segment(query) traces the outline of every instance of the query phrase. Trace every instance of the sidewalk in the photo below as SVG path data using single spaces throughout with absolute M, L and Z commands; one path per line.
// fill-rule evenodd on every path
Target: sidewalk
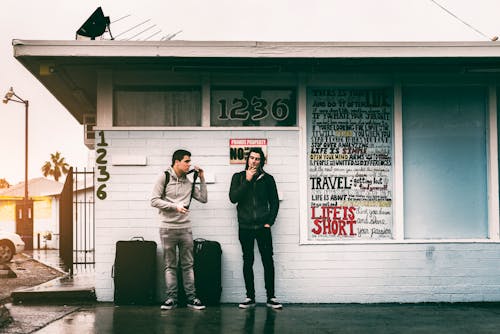
M 6 304 L 15 322 L 4 328 L 0 329 L 0 333 L 201 333 L 371 333 L 497 333 L 500 326 L 500 303 L 453 303 L 397 304 L 293 304 L 285 305 L 283 310 L 274 310 L 266 308 L 264 304 L 258 304 L 255 309 L 241 310 L 234 304 L 224 304 L 218 307 L 209 307 L 205 310 L 197 311 L 185 308 L 180 308 L 169 311 L 161 311 L 159 305 L 151 306 L 116 306 L 112 303 L 82 302 L 77 299 L 70 303 L 44 304 L 42 299 L 36 304 Z M 85 287 L 93 283 L 93 271 L 81 271 L 68 284 L 74 288 Z M 47 264 L 57 265 L 51 258 L 54 253 L 39 254 L 35 253 L 33 257 Z M 64 285 L 52 284 L 51 289 L 64 289 Z
M 68 273 L 61 277 L 47 282 L 37 286 L 16 291 L 11 294 L 14 304 L 25 303 L 44 303 L 82 301 L 88 302 L 96 300 L 95 295 L 95 272 L 94 267 L 89 265 L 85 266 L 79 265 L 75 267 L 74 275 L 69 277 Z M 35 260 L 60 271 L 64 273 L 64 265 L 60 259 L 58 250 L 42 250 L 25 251 L 24 254 L 30 256 Z

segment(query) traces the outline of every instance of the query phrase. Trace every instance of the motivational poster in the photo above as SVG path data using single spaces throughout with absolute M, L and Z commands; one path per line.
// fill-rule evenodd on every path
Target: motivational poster
M 309 88 L 307 94 L 307 138 L 308 160 L 308 241 L 347 240 L 375 240 L 392 238 L 392 183 L 393 139 L 392 135 L 393 107 L 392 88 Z

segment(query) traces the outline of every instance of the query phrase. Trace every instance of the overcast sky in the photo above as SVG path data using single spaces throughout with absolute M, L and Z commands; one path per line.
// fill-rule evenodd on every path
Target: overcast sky
M 111 30 L 116 39 L 144 39 L 156 33 L 150 40 L 159 40 L 163 37 L 182 30 L 174 39 L 181 40 L 240 40 L 263 41 L 485 41 L 489 38 L 500 34 L 500 0 L 435 0 L 483 34 L 478 33 L 444 11 L 430 0 L 202 0 L 115 0 L 111 1 L 17 0 L 2 4 L 0 15 L 0 90 L 1 97 L 12 85 L 17 94 L 30 101 L 29 130 L 29 178 L 41 176 L 41 167 L 51 154 L 59 150 L 71 166 L 86 167 L 89 152 L 83 144 L 83 128 L 36 79 L 13 58 L 11 39 L 62 40 L 74 40 L 76 31 L 97 7 L 101 6 L 104 12 L 112 21 Z M 20 103 L 0 104 L 0 177 L 13 184 L 24 180 L 24 108 Z M 129 29 L 147 20 L 149 21 L 125 34 Z M 150 28 L 138 36 L 133 35 Z

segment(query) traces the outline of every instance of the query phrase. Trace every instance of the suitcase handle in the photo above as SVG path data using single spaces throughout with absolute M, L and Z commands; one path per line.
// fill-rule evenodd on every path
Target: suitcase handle
M 203 238 L 196 238 L 198 239 L 194 239 L 194 247 L 193 249 L 195 253 L 196 253 L 200 252 L 204 245 L 207 245 L 207 243 L 211 243 L 213 242 L 217 244 L 218 244 L 220 253 L 222 251 L 218 242 L 214 241 L 210 241 Z
M 133 236 L 135 237 L 131 237 L 130 240 L 144 241 L 144 238 L 141 236 Z
M 194 240 L 196 249 L 196 252 L 198 252 L 202 249 L 203 245 L 201 244 L 207 240 L 203 238 L 198 238 Z

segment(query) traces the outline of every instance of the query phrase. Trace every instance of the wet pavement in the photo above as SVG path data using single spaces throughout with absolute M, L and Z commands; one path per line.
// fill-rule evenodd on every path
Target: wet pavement
M 38 302 L 36 303 L 53 302 L 87 301 L 95 301 L 95 271 L 93 265 L 75 265 L 73 275 L 70 275 L 64 271 L 64 265 L 60 259 L 58 250 L 35 250 L 24 252 L 25 254 L 46 265 L 61 271 L 65 275 L 37 286 L 16 291 L 11 294 L 14 303 Z
M 43 300 L 35 304 L 6 304 L 15 322 L 0 330 L 1 333 L 171 333 L 340 333 L 497 333 L 500 326 L 500 303 L 433 303 L 411 304 L 288 304 L 281 310 L 273 310 L 259 303 L 255 309 L 241 310 L 234 304 L 225 304 L 199 311 L 183 308 L 162 312 L 158 306 L 117 306 L 112 303 L 84 302 L 77 299 L 71 303 L 55 304 L 43 304 Z M 93 274 L 89 271 L 76 272 L 72 279 L 61 284 L 59 288 L 87 289 L 93 282 Z M 52 253 L 39 260 L 50 265 Z M 49 288 L 57 291 L 59 285 L 53 282 Z M 33 254 L 34 259 L 40 254 Z
M 97 303 L 89 306 L 81 306 L 74 309 L 70 306 L 45 306 L 40 309 L 33 309 L 33 306 L 13 306 L 11 312 L 15 319 L 22 319 L 24 325 L 17 327 L 27 331 L 10 331 L 8 326 L 2 333 L 181 333 L 371 333 L 497 333 L 500 326 L 500 305 L 496 304 L 373 304 L 357 304 L 285 305 L 284 310 L 273 310 L 261 305 L 254 309 L 242 310 L 233 305 L 226 304 L 218 307 L 210 307 L 202 311 L 180 308 L 168 311 L 161 311 L 158 306 L 118 306 L 108 303 Z M 38 314 L 49 314 L 55 320 L 44 324 Z

